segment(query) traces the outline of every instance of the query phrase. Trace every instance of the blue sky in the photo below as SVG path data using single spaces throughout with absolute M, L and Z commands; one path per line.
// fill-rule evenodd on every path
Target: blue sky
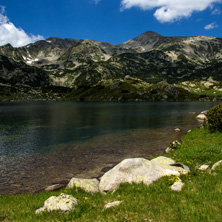
M 0 46 L 8 42 L 15 46 L 25 45 L 34 41 L 51 37 L 82 39 L 90 39 L 109 42 L 115 44 L 120 44 L 141 34 L 146 31 L 154 31 L 164 36 L 183 36 L 204 35 L 216 37 L 222 37 L 222 0 L 61 0 L 0 0 Z

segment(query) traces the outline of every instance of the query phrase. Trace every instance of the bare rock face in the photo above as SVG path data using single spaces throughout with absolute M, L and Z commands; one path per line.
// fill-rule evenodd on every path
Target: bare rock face
M 65 212 L 70 211 L 74 209 L 78 202 L 78 200 L 72 196 L 63 193 L 58 196 L 52 196 L 45 201 L 44 206 L 36 210 L 36 214 L 40 213 L 47 210 L 48 211 L 63 211 Z
M 181 174 L 185 174 L 189 172 L 189 168 L 185 165 L 176 163 L 173 159 L 165 157 L 160 156 L 150 161 L 143 158 L 133 158 L 124 160 L 112 169 L 103 175 L 100 182 L 99 186 L 99 190 L 102 192 L 113 191 L 117 189 L 121 183 L 134 183 L 132 182 L 138 183 L 142 182 L 147 185 L 151 184 L 158 179 L 164 176 L 168 176 L 173 175 L 179 176 Z
M 99 192 L 99 182 L 98 180 L 94 178 L 95 179 L 86 179 L 72 178 L 67 186 L 67 188 L 71 188 L 75 187 L 80 188 L 86 191 L 86 192 L 94 194 L 95 193 Z

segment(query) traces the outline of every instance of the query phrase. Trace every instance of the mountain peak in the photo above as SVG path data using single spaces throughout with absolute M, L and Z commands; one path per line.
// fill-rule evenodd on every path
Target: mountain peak
M 153 31 L 147 31 L 137 37 L 135 38 L 138 38 L 139 36 L 143 36 L 146 35 L 144 36 L 155 37 L 161 37 L 161 35 Z
M 56 37 L 55 37 L 50 37 L 45 40 L 47 41 L 58 41 L 63 39 Z
M 9 43 L 6 44 L 0 47 L 5 48 L 9 48 L 13 49 L 13 46 Z
M 133 48 L 137 50 L 139 52 L 143 52 L 151 50 L 156 43 L 157 43 L 160 38 L 165 38 L 163 37 L 157 33 L 152 31 L 148 31 L 140 35 L 135 38 L 124 43 L 121 45 L 125 48 Z
M 148 31 L 140 35 L 133 39 L 135 41 L 142 42 L 140 43 L 146 42 L 150 42 L 150 40 L 155 40 L 161 38 L 162 36 L 155 32 L 152 31 Z

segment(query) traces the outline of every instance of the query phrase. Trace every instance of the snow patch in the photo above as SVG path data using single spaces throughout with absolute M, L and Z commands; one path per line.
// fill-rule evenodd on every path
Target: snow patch
M 27 59 L 26 63 L 31 65 L 33 62 L 36 62 L 40 60 L 36 58 L 37 59 L 32 60 L 28 58 Z
M 26 60 L 28 59 L 24 56 L 22 56 L 24 60 Z

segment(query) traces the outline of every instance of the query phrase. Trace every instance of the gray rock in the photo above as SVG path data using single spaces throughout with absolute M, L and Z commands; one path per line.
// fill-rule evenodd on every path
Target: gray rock
M 176 191 L 181 191 L 183 186 L 184 186 L 184 182 L 183 184 L 180 178 L 178 178 L 178 179 L 172 186 L 171 184 L 171 188 L 170 186 L 171 190 Z
M 86 179 L 72 178 L 67 186 L 67 188 L 71 188 L 75 187 L 80 188 L 86 191 L 86 192 L 94 194 L 95 193 L 99 192 L 99 182 L 98 180 L 94 178 L 95 179 Z
M 189 172 L 189 168 L 182 164 L 178 165 L 176 163 L 173 159 L 161 156 L 150 161 L 142 158 L 138 158 L 126 159 L 117 165 L 112 169 L 104 174 L 101 178 L 101 180 L 99 185 L 99 189 L 101 192 L 112 191 L 117 189 L 121 183 L 131 183 L 133 182 L 138 183 L 142 182 L 147 185 L 151 184 L 155 181 L 163 176 L 175 175 L 179 176 L 181 174 L 185 174 Z
M 118 206 L 124 201 L 116 201 L 108 203 L 103 207 L 106 209 L 111 208 L 117 206 Z
M 209 165 L 203 165 L 199 167 L 199 170 L 203 170 L 201 171 L 209 169 Z
M 204 121 L 203 120 L 207 119 L 206 115 L 202 113 L 200 114 L 197 116 L 196 115 L 196 119 L 200 120 Z
M 215 170 L 218 166 L 222 164 L 222 160 L 221 160 L 217 162 L 212 166 L 211 171 Z
M 52 196 L 49 198 L 44 202 L 44 206 L 36 210 L 36 214 L 40 213 L 44 211 L 63 211 L 65 212 L 70 211 L 74 209 L 78 202 L 78 200 L 72 196 L 63 193 L 58 196 Z
M 206 111 L 203 111 L 200 113 L 206 115 L 208 111 L 209 110 L 204 110 Z
M 66 186 L 63 184 L 54 184 L 52 185 L 51 185 L 46 188 L 45 187 L 45 191 L 49 191 L 47 192 L 58 190 Z
M 165 149 L 165 153 L 168 154 L 172 152 L 174 150 L 168 147 Z

